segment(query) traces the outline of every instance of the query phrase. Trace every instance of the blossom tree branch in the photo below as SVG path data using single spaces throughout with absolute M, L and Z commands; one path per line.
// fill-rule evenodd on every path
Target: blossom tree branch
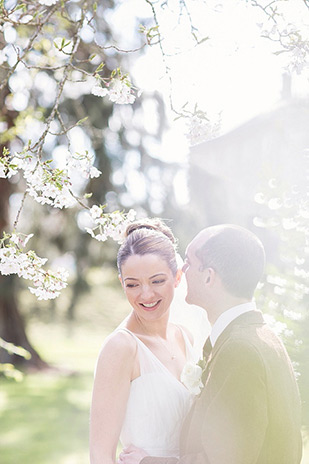
M 0 270 L 5 268 L 23 253 L 22 247 L 16 248 L 16 242 L 20 237 L 17 231 L 19 221 L 27 196 L 31 197 L 40 204 L 46 204 L 58 208 L 67 208 L 78 205 L 89 211 L 95 226 L 87 230 L 96 240 L 106 240 L 110 235 L 118 241 L 128 218 L 124 213 L 106 213 L 102 205 L 89 206 L 87 198 L 83 199 L 73 186 L 73 172 L 80 172 L 85 179 L 97 177 L 102 173 L 94 166 L 95 157 L 88 153 L 71 153 L 70 131 L 77 126 L 86 123 L 85 119 L 68 124 L 63 119 L 60 107 L 67 85 L 79 83 L 89 85 L 92 94 L 99 97 L 108 97 L 113 104 L 133 104 L 140 94 L 138 89 L 132 83 L 129 75 L 118 66 L 108 74 L 103 55 L 110 50 L 122 54 L 137 53 L 147 46 L 159 46 L 168 83 L 170 108 L 177 117 L 186 118 L 189 122 L 189 134 L 192 141 L 199 142 L 206 138 L 217 134 L 221 121 L 210 121 L 208 114 L 196 105 L 191 109 L 185 104 L 180 108 L 176 108 L 173 101 L 173 83 L 169 61 L 173 53 L 168 52 L 168 39 L 163 34 L 160 24 L 160 16 L 170 3 L 145 0 L 151 11 L 153 26 L 148 28 L 141 26 L 140 31 L 145 35 L 141 45 L 127 49 L 116 44 L 99 44 L 95 36 L 88 57 L 80 59 L 80 51 L 83 28 L 88 26 L 95 35 L 98 19 L 97 3 L 92 0 L 72 3 L 68 0 L 47 0 L 25 1 L 9 9 L 4 0 L 0 0 L 0 23 L 4 32 L 4 26 L 13 29 L 17 36 L 16 43 L 8 42 L 0 52 L 0 71 L 3 75 L 0 86 L 0 91 L 11 85 L 11 78 L 22 71 L 27 71 L 32 78 L 33 74 L 47 71 L 57 84 L 52 104 L 40 125 L 42 130 L 35 140 L 26 140 L 24 133 L 18 140 L 24 142 L 24 147 L 13 155 L 7 147 L 0 158 L 0 177 L 10 178 L 18 172 L 22 173 L 26 187 L 14 223 L 14 231 L 2 240 Z M 260 8 L 273 30 L 262 32 L 262 36 L 279 43 L 282 48 L 277 53 L 290 53 L 293 58 L 292 65 L 298 72 L 307 64 L 309 51 L 309 41 L 304 39 L 299 30 L 288 25 L 280 11 L 280 2 L 276 0 L 264 4 L 257 0 L 251 0 L 252 7 Z M 64 169 L 52 167 L 53 161 L 46 159 L 45 149 L 47 137 L 64 137 L 66 141 L 67 153 Z M 189 0 L 180 0 L 175 10 L 175 18 L 178 22 L 185 21 L 195 46 L 210 38 L 199 39 L 189 5 Z M 64 36 L 52 39 L 51 24 L 59 26 L 59 33 Z M 53 295 L 45 289 L 45 295 Z M 45 276 L 46 282 L 50 282 L 50 278 Z M 302 0 L 307 8 L 308 1 Z M 38 55 L 33 51 L 42 50 Z M 17 238 L 12 239 L 16 233 Z

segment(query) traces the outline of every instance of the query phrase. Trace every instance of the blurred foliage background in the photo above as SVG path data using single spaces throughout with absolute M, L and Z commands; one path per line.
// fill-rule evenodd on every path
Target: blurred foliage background
M 257 303 L 284 342 L 294 363 L 302 398 L 305 445 L 309 420 L 309 257 L 309 181 L 308 98 L 294 98 L 284 77 L 284 93 L 278 109 L 253 119 L 226 134 L 200 144 L 193 148 L 186 161 L 170 161 L 162 157 L 160 142 L 170 123 L 163 97 L 156 91 L 146 92 L 131 105 L 116 105 L 92 95 L 88 83 L 78 84 L 81 75 L 74 69 L 59 102 L 58 112 L 67 127 L 86 117 L 83 125 L 74 127 L 68 135 L 49 136 L 44 146 L 43 156 L 61 167 L 61 159 L 69 143 L 72 151 L 88 150 L 95 155 L 95 164 L 103 173 L 100 178 L 80 182 L 80 190 L 92 192 L 91 204 L 108 204 L 108 210 L 135 208 L 140 216 L 159 216 L 167 220 L 178 238 L 181 255 L 190 239 L 202 228 L 214 224 L 232 222 L 250 228 L 261 238 L 267 250 L 267 267 L 264 280 L 256 294 Z M 70 284 L 56 301 L 40 302 L 28 292 L 27 283 L 12 276 L 0 276 L 0 337 L 29 350 L 32 355 L 30 361 L 0 349 L 0 362 L 12 362 L 25 373 L 22 382 L 0 376 L 0 460 L 2 464 L 35 463 L 83 464 L 88 461 L 88 418 L 95 361 L 104 339 L 120 322 L 129 311 L 118 281 L 115 263 L 117 245 L 112 242 L 99 243 L 85 233 L 86 213 L 79 207 L 61 210 L 39 205 L 27 197 L 19 222 L 20 231 L 36 234 L 30 243 L 39 256 L 46 256 L 53 265 L 60 265 L 70 270 Z M 12 152 L 20 150 L 41 133 L 53 107 L 60 71 L 52 68 L 59 58 L 52 45 L 55 34 L 68 38 L 74 33 L 74 25 L 56 7 L 52 25 L 48 22 L 35 42 L 26 66 L 18 68 L 0 92 L 0 147 L 8 146 Z M 121 37 L 110 18 L 121 2 L 109 0 L 96 5 L 95 32 L 85 24 L 76 58 L 90 74 L 100 62 L 105 62 L 104 77 L 120 65 L 129 72 L 137 57 L 145 52 L 144 48 L 134 53 L 120 53 L 114 48 L 98 48 L 97 43 L 108 46 Z M 24 181 L 18 174 L 10 179 L 0 179 L 0 231 L 11 228 L 23 195 Z M 32 25 L 10 25 L 0 31 L 1 48 L 13 43 L 22 45 L 34 30 Z M 72 19 L 82 5 L 92 14 L 95 2 L 66 2 L 66 13 Z M 135 33 L 125 45 L 135 50 L 143 45 L 142 35 Z M 151 16 L 136 15 L 134 27 L 137 31 L 140 24 L 153 24 Z M 186 202 L 179 201 L 175 187 L 180 180 L 188 197 Z M 55 118 L 53 131 L 57 133 L 61 127 L 60 116 Z M 7 75 L 8 69 L 0 66 L 0 82 Z M 93 52 L 97 54 L 93 68 L 88 59 Z M 10 9 L 19 2 L 6 1 L 5 6 Z M 308 451 L 302 463 L 309 464 Z M 27 11 L 33 2 L 24 2 Z

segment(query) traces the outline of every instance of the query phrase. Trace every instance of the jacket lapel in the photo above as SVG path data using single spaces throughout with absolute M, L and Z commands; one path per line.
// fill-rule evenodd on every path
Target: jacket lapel
M 203 352 L 205 355 L 206 366 L 202 376 L 202 380 L 205 386 L 206 380 L 208 376 L 209 370 L 212 362 L 216 355 L 220 350 L 222 346 L 229 338 L 232 331 L 237 327 L 245 327 L 251 325 L 261 325 L 265 324 L 261 311 L 256 310 L 252 310 L 245 313 L 239 316 L 235 319 L 229 324 L 218 338 L 213 348 L 210 342 L 210 336 L 206 341 Z M 207 343 L 209 345 L 206 347 Z
M 236 326 L 241 327 L 247 327 L 251 325 L 261 325 L 265 324 L 261 311 L 254 310 L 243 314 L 231 322 L 225 329 L 219 337 L 213 348 L 208 337 L 204 346 L 203 352 L 206 365 L 202 378 L 204 385 L 207 380 L 212 363 L 220 349 L 229 338 L 231 333 Z M 194 448 L 199 439 L 197 431 L 197 422 L 202 422 L 202 418 L 205 413 L 203 409 L 208 396 L 207 391 L 207 385 L 199 397 L 196 397 L 195 401 L 183 425 L 181 436 L 181 449 L 183 453 L 192 452 L 192 448 Z

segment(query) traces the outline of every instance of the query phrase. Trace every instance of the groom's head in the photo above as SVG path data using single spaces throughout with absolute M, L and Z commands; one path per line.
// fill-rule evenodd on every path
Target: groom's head
M 187 302 L 207 308 L 209 304 L 214 304 L 216 299 L 222 297 L 223 292 L 229 297 L 244 300 L 251 300 L 255 289 L 263 273 L 265 258 L 264 248 L 257 236 L 245 228 L 234 225 L 219 225 L 204 229 L 195 237 L 189 245 L 186 252 L 186 262 L 183 269 L 186 274 L 188 287 Z

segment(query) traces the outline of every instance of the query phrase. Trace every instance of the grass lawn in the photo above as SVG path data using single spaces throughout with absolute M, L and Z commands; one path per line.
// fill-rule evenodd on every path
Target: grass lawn
M 57 301 L 54 316 L 47 305 L 40 313 L 29 318 L 28 327 L 29 337 L 44 359 L 62 370 L 25 375 L 24 380 L 18 383 L 0 378 L 0 464 L 89 464 L 88 451 L 88 435 L 89 411 L 95 361 L 105 336 L 113 330 L 125 316 L 128 308 L 114 273 L 97 271 L 88 276 L 93 289 L 80 300 L 76 309 L 76 321 L 70 325 L 65 321 L 64 310 L 66 303 L 65 296 Z M 32 296 L 27 293 L 22 295 L 22 304 L 28 308 L 36 304 Z M 309 440 L 305 447 L 306 451 L 301 464 L 309 464 Z
M 33 310 L 33 315 L 28 318 L 27 333 L 44 360 L 61 369 L 37 373 L 28 373 L 20 383 L 0 377 L 0 464 L 89 464 L 88 448 L 89 412 L 95 362 L 104 339 L 123 319 L 128 311 L 128 307 L 115 274 L 110 271 L 102 273 L 98 271 L 90 273 L 89 280 L 92 286 L 91 292 L 81 298 L 76 309 L 76 321 L 69 325 L 65 318 L 64 309 L 67 305 L 65 294 L 56 301 L 56 307 L 52 311 L 48 303 L 43 302 L 43 308 L 38 314 Z M 23 292 L 21 299 L 22 307 L 27 307 L 27 314 L 37 303 L 28 292 Z

